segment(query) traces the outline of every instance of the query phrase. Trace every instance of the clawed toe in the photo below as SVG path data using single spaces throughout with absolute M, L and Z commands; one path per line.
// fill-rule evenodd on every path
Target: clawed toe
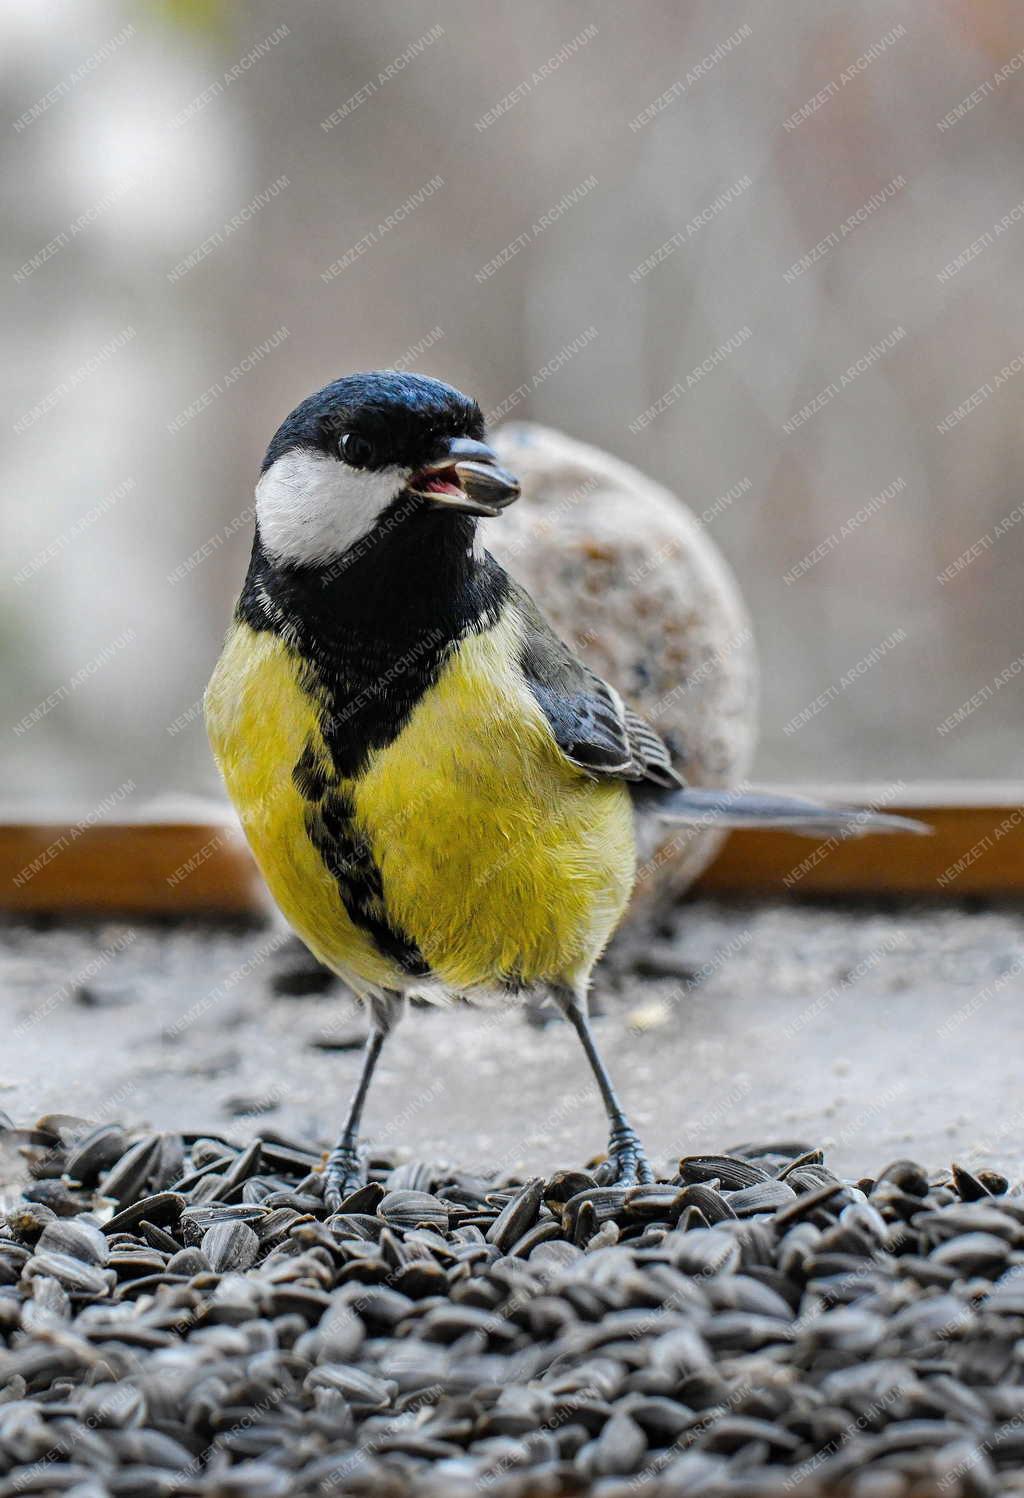
M 336 1213 L 345 1199 L 367 1182 L 366 1171 L 355 1148 L 347 1145 L 339 1145 L 329 1156 L 326 1165 L 323 1198 L 329 1216 Z
M 653 1183 L 655 1179 L 654 1172 L 647 1159 L 639 1138 L 633 1129 L 627 1126 L 613 1130 L 609 1143 L 608 1159 L 601 1168 L 602 1185 L 632 1186 Z

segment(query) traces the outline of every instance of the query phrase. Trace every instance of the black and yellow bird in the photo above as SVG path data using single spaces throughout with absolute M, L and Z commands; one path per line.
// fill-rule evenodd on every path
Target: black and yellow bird
M 383 1041 L 409 995 L 488 1003 L 543 992 L 577 1029 L 611 1124 L 607 1177 L 623 1183 L 649 1181 L 651 1171 L 598 1053 L 587 1018 L 588 979 L 629 901 L 635 875 L 634 814 L 641 809 L 685 823 L 787 825 L 806 830 L 904 826 L 901 820 L 777 797 L 686 789 L 661 738 L 561 642 L 529 596 L 478 543 L 477 517 L 498 515 L 520 492 L 484 441 L 484 421 L 476 402 L 435 379 L 384 370 L 338 379 L 297 406 L 270 442 L 255 495 L 256 527 L 250 566 L 224 649 L 206 693 L 206 718 L 213 751 L 257 862 L 283 914 L 308 947 L 365 1001 L 372 1017 L 361 1075 L 339 1142 L 326 1164 L 325 1199 L 332 1210 L 361 1179 L 357 1136 L 366 1093 Z

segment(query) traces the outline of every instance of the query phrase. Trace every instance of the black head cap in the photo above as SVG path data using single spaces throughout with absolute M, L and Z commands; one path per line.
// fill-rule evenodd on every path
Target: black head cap
M 315 449 L 336 456 L 340 440 L 350 434 L 369 446 L 362 449 L 367 459 L 359 465 L 374 470 L 392 465 L 414 467 L 430 458 L 441 439 L 462 436 L 482 440 L 485 422 L 477 403 L 452 386 L 429 377 L 390 370 L 355 373 L 331 382 L 297 406 L 279 427 L 268 448 L 260 472 L 264 472 L 284 453 L 297 447 Z

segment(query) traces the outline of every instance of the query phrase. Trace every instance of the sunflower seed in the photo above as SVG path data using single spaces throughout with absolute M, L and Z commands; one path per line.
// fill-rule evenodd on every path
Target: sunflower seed
M 103 1194 L 116 1200 L 123 1207 L 129 1206 L 143 1194 L 159 1165 L 162 1143 L 161 1135 L 146 1135 L 129 1148 L 108 1172 L 102 1181 Z
M 84 1498 L 283 1498 L 333 1488 L 389 1492 L 413 1472 L 433 1492 L 494 1487 L 495 1498 L 519 1498 L 589 1481 L 608 1498 L 626 1498 L 643 1481 L 662 1491 L 747 1491 L 783 1498 L 807 1463 L 829 1450 L 810 1475 L 857 1498 L 883 1498 L 865 1479 L 947 1485 L 951 1498 L 986 1498 L 1024 1457 L 1020 1330 L 1024 1317 L 1024 1199 L 983 1169 L 931 1176 L 907 1160 L 853 1186 L 835 1177 L 817 1151 L 793 1144 L 743 1145 L 719 1155 L 684 1156 L 679 1181 L 631 1188 L 599 1186 L 590 1172 L 568 1171 L 515 1186 L 429 1162 L 372 1156 L 372 1182 L 325 1220 L 319 1152 L 269 1137 L 241 1149 L 212 1136 L 138 1135 L 115 1194 L 89 1199 L 46 1174 L 97 1133 L 72 1115 L 54 1114 L 31 1134 L 35 1182 L 0 1222 L 0 1474 L 0 1496 L 65 1491 Z M 100 1165 L 85 1155 L 85 1176 L 117 1171 L 131 1151 L 123 1130 Z M 155 1191 L 173 1169 L 176 1191 Z
M 760 1165 L 739 1157 L 720 1155 L 682 1157 L 679 1163 L 680 1178 L 684 1183 L 711 1182 L 717 1181 L 722 1189 L 732 1191 L 742 1189 L 770 1179 L 772 1173 Z
M 385 1409 L 394 1399 L 398 1392 L 398 1386 L 393 1380 L 383 1379 L 367 1372 L 342 1365 L 327 1363 L 319 1366 L 308 1375 L 306 1383 L 309 1388 L 325 1387 L 334 1389 L 341 1393 L 354 1408 Z
M 1000 1274 L 1008 1259 L 1008 1246 L 1005 1239 L 986 1232 L 968 1232 L 953 1238 L 933 1250 L 931 1257 L 935 1263 L 953 1268 L 963 1274 L 981 1274 L 989 1278 Z
M 128 1149 L 128 1139 L 123 1128 L 117 1124 L 101 1124 L 84 1134 L 69 1154 L 65 1166 L 66 1175 L 73 1181 L 84 1186 L 94 1186 L 104 1170 L 112 1168 Z
M 117 1213 L 104 1224 L 103 1232 L 109 1237 L 113 1233 L 131 1229 L 143 1221 L 152 1221 L 159 1224 L 177 1222 L 185 1205 L 185 1198 L 178 1193 L 166 1191 L 152 1196 L 144 1197 Z
M 540 1208 L 544 1183 L 542 1179 L 538 1177 L 525 1184 L 505 1205 L 485 1235 L 486 1240 L 505 1250 L 525 1233 L 535 1222 Z
M 86 1222 L 60 1219 L 47 1224 L 38 1241 L 38 1249 L 56 1252 L 78 1259 L 87 1264 L 101 1267 L 107 1263 L 110 1253 L 108 1240 L 99 1228 Z
M 728 1199 L 728 1205 L 736 1216 L 742 1218 L 766 1212 L 776 1212 L 796 1200 L 796 1193 L 791 1185 L 783 1181 L 769 1179 L 733 1192 Z
M 97 1268 L 69 1254 L 37 1249 L 25 1266 L 23 1272 L 24 1279 L 29 1280 L 36 1275 L 51 1276 L 72 1293 L 96 1297 L 101 1297 L 109 1293 L 115 1281 L 115 1275 L 108 1271 Z
M 698 1183 L 684 1186 L 678 1193 L 676 1200 L 680 1215 L 680 1222 L 688 1207 L 696 1209 L 707 1224 L 712 1226 L 725 1220 L 735 1218 L 736 1214 L 727 1198 L 720 1192 L 707 1184 Z
M 201 1250 L 214 1274 L 247 1269 L 253 1264 L 259 1250 L 259 1239 L 251 1227 L 243 1220 L 218 1221 L 207 1229 L 202 1238 Z
M 740 1255 L 739 1245 L 733 1236 L 722 1231 L 708 1230 L 695 1230 L 676 1234 L 671 1246 L 672 1262 L 675 1268 L 685 1274 L 704 1277 L 731 1273 L 739 1265 Z
M 917 1163 L 907 1160 L 896 1160 L 882 1169 L 875 1184 L 890 1183 L 906 1194 L 921 1198 L 928 1194 L 929 1186 L 927 1175 Z
M 642 1428 L 626 1412 L 616 1412 L 607 1422 L 598 1438 L 582 1448 L 575 1459 L 575 1466 L 585 1477 L 596 1478 L 626 1474 L 636 1471 L 647 1451 L 647 1438 Z
M 386 1221 L 400 1227 L 430 1227 L 447 1228 L 450 1214 L 448 1206 L 437 1197 L 425 1192 L 408 1188 L 389 1191 L 381 1200 L 376 1213 Z

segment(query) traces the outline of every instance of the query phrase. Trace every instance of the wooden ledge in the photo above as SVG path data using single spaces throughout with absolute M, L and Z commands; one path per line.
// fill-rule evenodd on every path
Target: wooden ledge
M 894 796 L 887 786 L 786 787 L 799 793 L 916 816 L 934 828 L 931 837 L 903 835 L 816 839 L 779 831 L 735 830 L 693 891 L 708 896 L 789 898 L 897 896 L 955 900 L 967 896 L 1006 897 L 1024 894 L 1024 783 L 965 783 L 906 785 Z M 0 823 L 0 908 L 9 912 L 197 917 L 259 917 L 269 909 L 269 899 L 240 831 L 221 804 L 213 803 L 175 819 L 88 823 L 59 818 L 35 823 Z
M 806 838 L 782 831 L 734 831 L 695 887 L 697 893 L 716 896 L 864 898 L 879 895 L 954 900 L 969 896 L 1006 897 L 1024 894 L 1024 784 L 969 783 L 906 786 L 896 798 L 888 799 L 885 787 L 851 786 L 822 788 L 820 794 L 833 801 L 874 806 L 881 810 L 918 818 L 933 828 L 930 836 L 891 834 L 846 838 Z M 820 789 L 801 787 L 800 794 L 817 796 Z

